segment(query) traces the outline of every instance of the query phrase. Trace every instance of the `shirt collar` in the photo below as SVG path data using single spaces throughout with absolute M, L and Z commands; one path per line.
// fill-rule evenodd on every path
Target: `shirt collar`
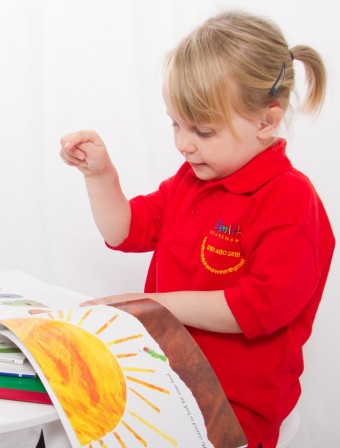
M 276 176 L 291 169 L 292 165 L 286 155 L 286 140 L 280 138 L 271 146 L 256 156 L 236 172 L 218 181 L 222 185 L 230 192 L 238 194 L 250 193 L 255 191 Z

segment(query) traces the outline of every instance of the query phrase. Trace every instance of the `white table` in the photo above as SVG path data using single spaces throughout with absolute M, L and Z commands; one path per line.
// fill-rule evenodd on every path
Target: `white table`
M 0 400 L 0 438 L 2 433 L 24 429 L 36 426 L 42 426 L 45 440 L 46 448 L 71 448 L 71 444 L 69 442 L 64 429 L 60 421 L 54 406 L 50 405 L 4 400 Z

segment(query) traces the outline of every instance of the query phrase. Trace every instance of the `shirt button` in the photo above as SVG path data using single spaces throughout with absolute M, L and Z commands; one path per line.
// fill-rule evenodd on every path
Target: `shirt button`
M 199 209 L 195 208 L 191 210 L 191 212 L 192 216 L 197 216 L 199 213 Z

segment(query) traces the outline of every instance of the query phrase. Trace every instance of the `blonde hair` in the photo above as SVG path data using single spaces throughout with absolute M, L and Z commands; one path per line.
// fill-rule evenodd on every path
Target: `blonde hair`
M 175 108 L 182 118 L 190 122 L 199 122 L 224 123 L 232 127 L 231 116 L 233 111 L 247 118 L 258 117 L 271 103 L 277 103 L 285 112 L 289 105 L 290 95 L 294 88 L 294 73 L 293 60 L 301 61 L 305 68 L 307 87 L 306 96 L 302 105 L 302 111 L 314 113 L 320 109 L 324 99 L 326 84 L 326 71 L 320 55 L 312 48 L 301 44 L 290 49 L 279 27 L 272 21 L 240 11 L 223 12 L 209 19 L 186 37 L 165 58 L 165 72 L 164 83 L 170 103 Z

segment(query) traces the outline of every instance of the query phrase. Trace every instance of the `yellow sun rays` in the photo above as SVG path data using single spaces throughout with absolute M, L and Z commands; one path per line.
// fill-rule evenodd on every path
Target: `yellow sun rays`
M 160 415 L 161 409 L 154 401 L 158 393 L 164 396 L 170 395 L 169 390 L 150 381 L 142 380 L 144 374 L 151 376 L 157 374 L 156 369 L 122 364 L 134 359 L 138 364 L 138 357 L 143 350 L 131 351 L 131 343 L 143 338 L 145 334 L 137 332 L 115 339 L 105 341 L 105 331 L 114 325 L 119 321 L 120 314 L 116 313 L 104 322 L 100 323 L 97 329 L 88 330 L 95 324 L 87 325 L 95 308 L 84 308 L 79 317 L 79 310 L 57 311 L 44 313 L 49 318 L 30 319 L 30 324 L 20 336 L 25 333 L 25 342 L 40 365 L 67 415 L 81 445 L 89 448 L 106 447 L 110 440 L 121 448 L 131 448 L 136 446 L 132 440 L 138 440 L 139 444 L 146 447 L 152 434 L 166 443 L 170 447 L 178 447 L 178 442 L 155 424 L 152 415 Z M 42 348 L 36 341 L 42 338 L 33 337 L 32 328 L 35 321 L 40 322 L 35 330 L 37 334 L 41 331 L 43 320 L 46 327 L 45 333 L 49 334 L 47 346 Z M 139 409 L 144 406 L 150 412 L 142 415 L 134 409 L 134 404 L 138 403 Z M 60 350 L 62 345 L 61 359 L 56 359 L 56 351 Z M 74 369 L 78 369 L 79 378 L 75 381 Z M 121 349 L 125 343 L 129 348 L 125 353 Z M 52 358 L 52 363 L 46 365 L 45 358 Z M 153 400 L 148 397 L 148 390 L 153 393 Z M 133 387 L 127 387 L 128 383 L 136 385 Z M 120 353 L 112 353 L 113 348 Z M 64 383 L 59 388 L 58 382 Z M 81 367 L 77 366 L 81 359 Z M 103 423 L 103 415 L 107 421 Z M 51 336 L 56 338 L 54 343 Z M 102 372 L 105 365 L 106 372 Z M 112 388 L 106 387 L 111 384 Z

